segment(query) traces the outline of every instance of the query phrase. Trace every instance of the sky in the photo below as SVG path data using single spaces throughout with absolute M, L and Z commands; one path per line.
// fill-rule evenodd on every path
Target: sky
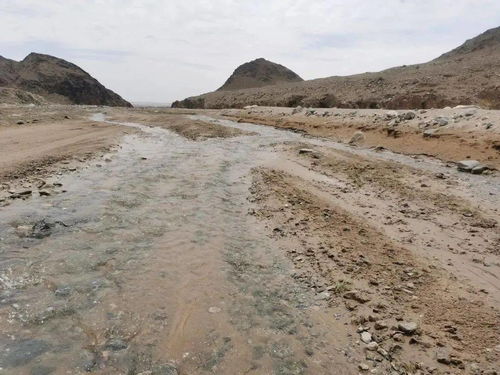
M 50 54 L 73 62 L 96 78 L 107 87 L 133 102 L 169 102 L 218 89 L 239 64 L 261 57 L 286 66 L 305 79 L 376 71 L 394 66 L 426 62 L 490 28 L 500 26 L 500 0 L 14 0 L 0 0 L 0 55 L 19 61 L 31 52 Z

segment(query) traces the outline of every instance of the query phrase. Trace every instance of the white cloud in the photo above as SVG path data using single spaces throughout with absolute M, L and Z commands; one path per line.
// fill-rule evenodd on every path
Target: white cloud
M 306 79 L 378 70 L 396 65 L 424 62 L 460 44 L 465 40 L 500 24 L 500 1 L 494 0 L 202 0 L 0 0 L 0 55 L 21 60 L 31 50 L 56 55 L 74 62 L 129 100 L 169 101 L 212 90 L 220 86 L 237 65 L 258 57 L 264 57 L 287 66 Z

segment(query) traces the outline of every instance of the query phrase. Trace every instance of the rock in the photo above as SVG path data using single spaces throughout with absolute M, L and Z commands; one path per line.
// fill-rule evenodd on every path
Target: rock
M 26 339 L 22 340 L 3 342 L 0 345 L 0 363 L 2 368 L 6 368 L 22 366 L 46 352 L 50 349 L 50 345 L 44 341 L 36 339 Z
M 305 148 L 299 150 L 299 154 L 309 154 L 314 153 L 314 150 Z
M 299 113 L 303 111 L 303 107 L 299 106 L 298 106 L 294 108 L 292 112 L 292 115 Z
M 436 125 L 440 126 L 440 127 L 448 125 L 449 121 L 449 117 L 439 116 L 435 118 L 434 117 L 433 123 Z
M 178 375 L 178 371 L 176 367 L 172 364 L 163 364 L 154 368 L 152 372 L 153 375 Z
M 356 131 L 351 138 L 348 143 L 351 145 L 357 145 L 364 141 L 365 137 L 363 132 L 359 131 Z
M 377 321 L 374 326 L 376 330 L 380 330 L 388 328 L 388 324 L 384 321 Z
M 68 297 L 71 293 L 71 288 L 67 286 L 65 287 L 61 287 L 56 289 L 54 293 L 56 296 L 61 297 Z
M 428 129 L 423 132 L 423 137 L 426 138 L 439 138 L 439 134 L 437 134 L 438 129 Z
M 40 196 L 49 196 L 52 194 L 46 190 L 40 190 L 39 193 Z
M 128 346 L 128 345 L 123 339 L 119 338 L 111 338 L 106 344 L 106 348 L 114 351 L 118 351 L 126 349 Z
M 210 307 L 208 310 L 208 312 L 213 314 L 218 313 L 222 311 L 219 307 Z
M 418 328 L 418 324 L 414 322 L 400 322 L 398 325 L 398 329 L 402 332 L 409 335 L 414 334 Z
M 457 169 L 462 172 L 467 172 L 471 173 L 480 174 L 487 169 L 487 167 L 481 164 L 479 161 L 475 160 L 462 160 L 457 163 Z
M 354 300 L 360 303 L 365 303 L 370 301 L 370 298 L 369 298 L 361 293 L 357 291 L 353 290 L 355 291 L 350 291 L 345 293 L 343 296 L 345 299 L 349 299 Z
M 24 122 L 20 120 L 15 123 L 18 125 L 23 125 L 24 123 Z
M 476 114 L 477 112 L 477 110 L 475 109 L 470 109 L 465 112 L 464 111 L 464 116 L 469 117 L 470 117 Z
M 416 117 L 416 113 L 412 111 L 408 111 L 399 115 L 399 117 L 405 120 L 411 120 L 415 118 Z
M 364 371 L 368 371 L 370 368 L 367 364 L 361 363 L 358 366 L 359 370 Z
M 385 115 L 387 119 L 393 119 L 398 117 L 399 115 L 397 111 L 387 111 Z
M 494 125 L 494 124 L 490 122 L 488 123 L 483 123 L 483 127 L 484 125 L 486 129 L 489 129 L 493 127 Z
M 445 351 L 440 351 L 436 353 L 436 358 L 437 362 L 448 365 L 451 364 L 451 360 L 449 354 Z
M 371 342 L 372 341 L 372 337 L 370 333 L 366 331 L 362 331 L 360 335 L 361 341 L 367 344 Z
M 249 106 L 245 106 L 244 109 L 248 109 L 246 110 L 256 108 L 259 106 L 255 105 L 247 105 Z
M 376 351 L 378 348 L 378 344 L 376 342 L 372 341 L 367 344 L 366 349 L 370 351 Z

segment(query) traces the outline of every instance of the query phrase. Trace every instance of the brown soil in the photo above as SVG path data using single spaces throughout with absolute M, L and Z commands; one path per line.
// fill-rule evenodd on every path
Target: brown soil
M 388 352 L 392 362 L 410 371 L 420 368 L 425 373 L 436 366 L 435 359 L 442 356 L 459 374 L 472 360 L 494 366 L 498 364 L 498 354 L 492 355 L 491 349 L 499 344 L 498 277 L 487 269 L 497 261 L 500 233 L 498 229 L 498 207 L 492 210 L 485 204 L 479 210 L 475 203 L 464 201 L 459 188 L 451 181 L 444 181 L 394 163 L 377 162 L 346 153 L 339 153 L 316 147 L 315 154 L 298 155 L 299 144 L 293 152 L 264 168 L 255 170 L 252 192 L 257 208 L 253 213 L 268 224 L 269 232 L 294 263 L 297 270 L 296 277 L 319 292 L 330 291 L 332 306 L 343 304 L 351 319 L 353 335 L 361 325 L 373 334 L 380 347 Z M 398 321 L 418 322 L 418 334 L 410 337 L 398 335 Z M 437 373 L 447 373 L 447 366 L 438 366 Z M 377 322 L 381 322 L 388 328 L 376 329 Z M 367 359 L 374 356 L 368 350 Z M 379 353 L 374 355 L 384 362 Z

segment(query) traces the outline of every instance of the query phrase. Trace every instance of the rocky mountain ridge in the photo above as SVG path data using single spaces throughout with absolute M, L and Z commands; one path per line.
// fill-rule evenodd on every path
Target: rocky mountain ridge
M 282 65 L 274 63 L 263 58 L 259 58 L 257 59 L 246 63 L 239 66 L 222 86 L 216 91 L 222 91 L 243 89 L 256 87 L 260 87 L 289 82 L 300 82 L 304 80 L 294 72 Z
M 15 103 L 17 97 L 26 99 L 30 97 L 43 98 L 48 102 L 64 104 L 99 105 L 131 107 L 131 104 L 118 95 L 104 86 L 86 72 L 74 64 L 53 56 L 35 53 L 31 53 L 26 58 L 19 62 L 5 58 L 0 56 L 0 87 L 11 94 L 7 97 Z M 0 102 L 3 98 L 8 96 L 0 96 Z M 26 104 L 22 100 L 18 100 L 22 104 Z
M 396 67 L 379 72 L 373 72 L 341 77 L 337 76 L 320 79 L 254 88 L 214 92 L 192 97 L 173 103 L 173 107 L 194 108 L 240 108 L 249 105 L 292 107 L 300 105 L 309 107 L 368 108 L 440 108 L 465 104 L 470 104 L 492 109 L 500 109 L 500 26 L 487 31 L 456 48 L 427 63 Z

